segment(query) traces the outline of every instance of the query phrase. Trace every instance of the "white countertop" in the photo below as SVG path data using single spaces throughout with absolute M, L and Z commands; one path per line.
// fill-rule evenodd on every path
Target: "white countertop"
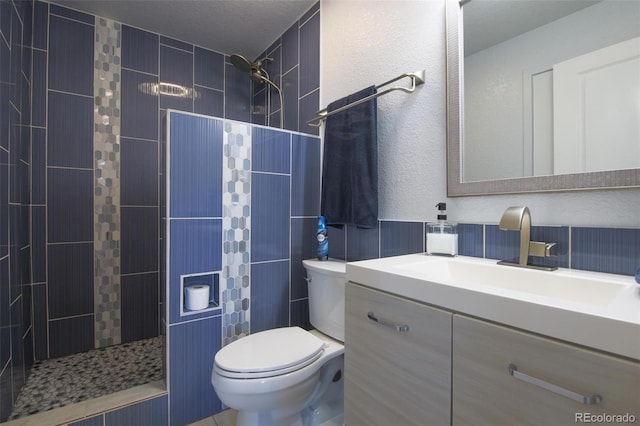
M 445 258 L 420 254 L 413 254 L 348 263 L 346 269 L 348 280 L 382 291 L 444 308 L 453 312 L 466 314 L 585 346 L 640 360 L 640 285 L 636 284 L 633 277 L 560 268 L 556 271 L 541 271 L 497 265 L 495 260 L 458 256 L 454 258 Z M 452 270 L 456 268 L 487 271 L 484 277 L 471 278 L 468 274 L 433 273 L 446 264 Z M 492 275 L 497 281 L 504 279 L 511 282 L 518 281 L 529 287 L 519 291 L 511 284 L 504 286 L 487 284 Z M 564 279 L 571 281 L 571 291 L 584 282 L 585 292 L 568 293 L 561 288 Z M 600 297 L 599 285 L 607 291 Z M 509 268 L 504 270 L 491 268 Z

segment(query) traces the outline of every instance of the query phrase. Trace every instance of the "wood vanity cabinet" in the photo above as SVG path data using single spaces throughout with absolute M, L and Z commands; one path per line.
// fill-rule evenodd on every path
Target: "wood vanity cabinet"
M 345 426 L 426 425 L 449 425 L 451 408 L 451 313 L 371 289 L 349 282 L 346 289 L 345 351 Z
M 600 414 L 635 416 L 635 422 L 640 421 L 640 363 L 590 350 L 460 315 L 453 315 L 453 354 L 452 407 L 453 425 L 572 425 L 578 423 L 594 423 L 584 420 Z M 598 404 L 588 405 L 570 398 L 591 397 L 591 402 L 595 402 L 596 395 L 602 398 Z M 621 419 L 610 418 L 597 424 L 630 423 Z M 514 368 L 516 377 L 509 372 L 510 364 Z M 566 395 L 566 390 L 570 391 L 570 397 Z

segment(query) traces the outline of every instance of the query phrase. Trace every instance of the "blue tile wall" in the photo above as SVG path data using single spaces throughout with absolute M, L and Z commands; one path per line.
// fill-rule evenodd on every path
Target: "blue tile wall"
M 640 265 L 640 229 L 619 229 L 597 228 L 573 227 L 571 230 L 572 268 L 628 275 L 635 275 L 635 269 Z
M 310 218 L 291 218 L 291 300 L 303 299 L 308 297 L 307 284 L 304 278 L 306 275 L 302 262 L 303 260 L 316 258 L 316 251 L 317 241 L 316 237 L 317 221 L 316 217 Z M 331 232 L 329 235 L 330 253 L 332 253 L 333 242 Z
M 158 141 L 158 115 L 159 101 L 157 96 L 139 91 L 138 88 L 158 83 L 158 77 L 154 75 L 123 69 L 122 71 L 121 136 L 126 137 L 153 140 Z
M 269 329 L 289 326 L 289 270 L 290 266 L 288 261 L 275 261 L 277 262 L 259 263 L 253 263 L 251 269 L 252 282 L 251 291 L 251 332 L 254 333 Z
M 279 38 L 257 58 L 273 57 L 274 62 L 265 62 L 265 67 L 268 71 L 271 79 L 281 88 L 284 105 L 281 109 L 281 101 L 276 90 L 271 90 L 264 84 L 253 84 L 253 104 L 254 112 L 251 117 L 252 122 L 258 124 L 267 124 L 273 127 L 280 127 L 280 118 L 283 114 L 284 129 L 318 135 L 318 128 L 307 126 L 306 121 L 314 117 L 316 112 L 319 108 L 319 60 L 320 20 L 319 2 L 313 6 Z M 268 110 L 271 113 L 267 120 L 265 114 Z M 267 103 L 270 93 L 271 105 Z M 242 73 L 246 82 L 246 73 Z
M 196 88 L 197 97 L 194 101 L 194 111 L 195 113 L 218 117 L 224 117 L 224 93 L 223 91 L 200 86 L 195 86 Z
M 93 168 L 93 98 L 52 91 L 49 91 L 48 102 L 48 125 L 47 156 L 48 166 L 55 167 Z
M 93 314 L 90 315 L 80 316 L 69 318 L 49 321 L 49 354 L 52 359 L 72 353 L 84 352 L 93 349 L 94 343 L 94 331 L 93 333 L 94 321 Z
M 178 49 L 162 45 L 161 41 L 160 52 L 160 81 L 167 83 L 174 84 L 189 88 L 193 87 L 193 61 L 194 63 L 193 53 Z M 193 112 L 193 98 L 164 95 L 160 94 L 160 107 L 164 109 L 173 109 L 190 112 Z
M 258 127 L 252 127 L 252 171 L 277 173 L 286 174 L 290 173 L 290 165 L 291 133 Z
M 292 139 L 292 189 L 291 212 L 292 216 L 312 216 L 317 215 L 320 209 L 320 160 L 321 156 L 320 149 L 320 141 L 318 138 L 295 134 Z
M 120 176 L 121 182 L 121 201 L 122 205 L 140 206 L 157 206 L 159 201 L 158 198 L 158 177 L 159 173 L 158 166 L 158 143 L 154 141 L 139 139 L 127 138 L 122 137 L 120 142 L 121 150 L 121 172 Z
M 169 255 L 170 287 L 168 296 L 170 301 L 170 320 L 172 324 L 184 320 L 180 318 L 180 275 L 217 271 L 221 271 L 222 225 L 222 219 L 171 219 L 169 240 L 170 244 Z M 197 315 L 193 315 L 188 318 L 197 318 Z
M 475 257 L 483 257 L 484 253 L 483 249 L 484 245 L 484 229 L 483 225 L 475 224 L 458 224 L 458 232 L 459 236 L 458 241 L 458 251 L 460 255 Z
M 50 25 L 49 38 L 49 89 L 93 97 L 93 62 L 94 40 L 94 19 L 90 17 L 90 24 L 81 23 L 75 20 L 67 19 L 56 16 L 51 16 L 49 21 Z M 70 10 L 53 5 L 51 9 L 65 11 Z
M 219 53 L 196 47 L 194 51 L 194 83 L 199 86 L 203 86 L 212 89 L 216 89 L 220 91 L 224 89 L 223 83 L 224 81 L 224 55 Z
M 421 222 L 398 222 L 380 221 L 381 257 L 393 256 L 414 253 L 419 253 L 424 252 L 424 224 Z
M 51 244 L 48 249 L 49 253 L 48 270 L 48 312 L 51 319 L 60 318 L 93 313 L 94 300 L 93 277 L 93 242 L 87 243 L 59 244 Z
M 168 397 L 164 395 L 116 410 L 108 412 L 104 414 L 104 426 L 129 426 L 152 425 L 164 425 L 168 424 L 168 408 L 167 401 Z
M 157 271 L 159 267 L 158 262 L 158 226 L 159 228 L 158 219 L 159 213 L 157 207 L 135 207 L 123 206 L 121 209 L 121 262 L 121 274 L 139 273 L 153 271 Z
M 169 342 L 169 399 L 170 425 L 183 425 L 191 423 L 220 411 L 223 407 L 210 382 L 210 375 L 214 354 L 221 348 L 221 317 L 201 319 L 171 326 Z
M 31 45 L 33 40 L 31 36 L 33 14 L 31 2 L 0 1 L 0 183 L 0 269 L 0 362 L 2 369 L 0 376 L 0 423 L 8 418 L 13 403 L 19 394 L 33 362 L 30 338 L 32 293 L 31 288 L 31 242 L 29 226 L 30 221 L 31 185 L 31 86 L 32 78 Z
M 83 241 L 93 241 L 93 170 L 77 169 L 65 169 L 48 167 L 47 197 L 48 201 L 47 209 L 48 223 L 48 243 Z
M 159 36 L 155 34 L 125 25 L 122 25 L 122 67 L 128 69 L 142 72 L 157 75 L 159 67 L 158 62 Z
M 251 214 L 252 228 L 251 243 L 253 262 L 285 259 L 289 258 L 290 177 L 283 175 L 262 174 L 254 172 L 252 176 L 252 210 Z
M 222 192 L 222 121 L 203 117 L 175 114 L 172 119 L 171 126 L 171 183 L 170 188 L 171 194 L 170 217 L 222 217 L 222 204 L 221 200 Z

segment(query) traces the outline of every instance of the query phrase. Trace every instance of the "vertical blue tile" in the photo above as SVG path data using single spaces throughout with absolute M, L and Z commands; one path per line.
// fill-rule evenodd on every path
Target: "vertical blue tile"
M 379 232 L 378 228 L 372 229 L 362 229 L 352 226 L 347 226 L 347 261 L 354 261 L 378 258 L 379 256 Z
M 405 222 L 383 221 L 380 224 L 381 252 L 381 257 L 394 256 L 415 253 L 420 253 L 424 252 L 424 226 L 422 222 Z
M 0 148 L 0 180 L 3 184 L 0 185 L 0 258 L 4 257 L 8 254 L 9 238 L 9 193 L 6 182 L 9 182 L 9 165 L 8 154 L 4 149 Z
M 282 35 L 282 70 L 284 74 L 293 68 L 298 64 L 298 46 L 299 40 L 298 33 L 299 27 L 297 21 Z
M 222 219 L 172 219 L 170 225 L 169 251 L 170 291 L 169 295 L 171 324 L 180 320 L 180 275 L 217 271 L 221 270 L 222 258 Z M 192 314 L 189 319 L 196 318 Z
M 159 35 L 125 25 L 122 25 L 122 47 L 121 51 L 122 59 L 122 67 L 137 71 L 158 75 L 159 71 L 158 61 Z
M 252 156 L 251 160 L 252 170 L 254 171 L 289 174 L 290 172 L 290 151 L 291 145 L 290 141 L 291 137 L 290 133 L 269 129 L 257 127 L 252 127 L 251 152 Z
M 298 91 L 298 67 L 296 66 L 285 73 L 282 78 L 282 85 L 284 108 L 284 128 L 290 130 L 295 131 L 299 131 L 298 122 L 298 102 L 299 98 Z
M 31 167 L 31 204 L 46 204 L 46 130 L 41 128 L 34 128 L 32 130 L 32 137 L 31 144 L 32 148 Z
M 47 198 L 48 232 L 48 242 L 93 241 L 93 170 L 87 170 L 48 168 Z
M 304 329 L 309 330 L 315 328 L 311 325 L 309 317 L 309 311 L 308 298 L 303 299 L 295 300 L 290 303 L 291 315 L 291 326 L 298 326 Z
M 211 384 L 211 372 L 214 356 L 221 346 L 221 317 L 214 317 L 185 323 L 169 327 L 169 368 L 170 424 L 181 425 L 192 423 L 222 410 L 222 405 Z
M 458 224 L 458 253 L 461 255 L 483 258 L 484 239 L 483 234 L 483 225 L 479 224 Z
M 573 227 L 571 231 L 571 268 L 578 269 L 627 275 L 635 275 L 635 269 L 640 262 L 640 229 L 625 229 Z
M 210 116 L 224 118 L 224 91 L 198 86 L 194 87 L 196 95 L 194 102 L 194 112 L 196 113 Z
M 145 88 L 158 84 L 158 77 L 124 69 L 122 70 L 121 119 L 121 137 L 127 137 L 154 140 L 158 140 L 158 113 L 159 103 L 158 96 L 153 94 Z
M 274 262 L 260 263 L 251 265 L 251 332 L 254 333 L 272 328 L 285 327 L 289 325 L 289 261 L 278 261 Z
M 11 21 L 12 7 L 12 3 L 8 1 L 2 1 L 0 4 L 0 32 L 9 43 L 11 39 Z
M 158 204 L 159 173 L 158 168 L 158 143 L 154 141 L 126 138 L 121 138 L 121 154 L 120 158 L 121 174 L 121 205 L 154 206 Z
M 102 414 L 95 416 L 91 417 L 78 421 L 69 424 L 69 426 L 104 426 L 104 414 Z
M 32 290 L 33 306 L 33 332 L 34 355 L 36 360 L 43 360 L 48 358 L 48 342 L 47 340 L 48 328 L 46 292 L 46 284 L 38 284 L 33 286 Z
M 0 82 L 7 83 L 11 83 L 11 55 L 10 46 L 5 42 L 4 38 L 0 38 Z
M 14 398 L 14 404 L 17 399 L 17 396 L 24 384 L 25 378 L 24 361 L 23 357 L 24 353 L 24 348 L 22 344 L 22 336 L 23 334 L 21 325 L 22 315 L 22 300 L 18 299 L 11 307 L 12 325 L 10 330 L 11 336 L 11 351 L 12 357 L 10 366 L 12 374 L 12 387 Z
M 160 81 L 164 83 L 168 83 L 181 86 L 188 90 L 193 89 L 193 54 L 185 51 L 161 45 L 160 50 Z M 190 97 L 171 96 L 160 94 L 160 107 L 164 109 L 175 109 L 189 112 L 193 112 L 193 99 Z
M 88 168 L 93 168 L 93 127 L 94 123 L 93 98 L 49 91 L 47 160 L 49 166 Z
M 319 87 L 319 82 L 320 34 L 320 14 L 318 13 L 301 25 L 300 30 L 300 93 L 302 97 Z
M 49 6 L 49 4 L 41 1 L 35 1 L 34 4 L 33 33 L 33 47 L 39 49 L 47 49 L 48 43 Z
M 263 125 L 267 125 L 267 109 L 266 90 L 263 88 L 256 92 L 254 89 L 253 104 L 251 110 L 251 122 L 254 124 Z
M 33 52 L 33 62 L 32 66 L 33 70 L 32 81 L 32 124 L 35 126 L 46 126 L 46 68 L 47 65 L 46 52 L 34 49 Z
M 94 47 L 94 26 L 85 24 L 55 16 L 50 16 L 49 47 L 49 89 L 84 95 L 93 96 L 93 69 Z
M 11 326 L 10 307 L 10 294 L 9 271 L 9 257 L 5 257 L 0 260 L 0 329 L 7 329 Z M 0 357 L 0 361 L 4 361 L 6 364 L 6 360 L 4 357 Z M 2 345 L 3 341 L 0 341 L 0 345 Z
M 292 187 L 291 212 L 292 216 L 317 216 L 320 211 L 320 193 L 321 181 L 320 160 L 321 156 L 320 151 L 320 139 L 315 137 L 309 137 L 301 135 L 293 135 L 292 142 Z
M 82 316 L 57 320 L 49 322 L 50 357 L 54 358 L 80 352 L 84 352 L 93 349 L 94 343 L 94 320 L 93 315 Z
M 246 73 L 236 69 L 232 64 L 225 63 L 225 118 L 246 122 L 251 122 L 251 81 Z
M 317 118 L 316 112 L 319 110 L 319 91 L 315 91 L 303 97 L 299 100 L 298 121 L 298 128 L 300 132 L 315 135 L 319 135 L 319 128 L 311 126 L 306 122 L 308 121 Z
M 251 218 L 252 224 L 251 244 L 252 248 L 252 262 L 271 260 L 277 260 L 289 258 L 290 180 L 289 176 L 252 173 L 252 214 Z
M 6 421 L 11 413 L 13 404 L 12 398 L 11 379 L 11 372 L 9 368 L 5 368 L 0 375 L 0 418 L 2 421 Z
M 519 254 L 520 236 L 519 232 L 500 230 L 497 225 L 485 225 L 485 257 L 490 259 L 503 260 L 518 263 L 519 259 Z
M 219 53 L 197 47 L 195 47 L 194 54 L 194 84 L 214 89 L 223 90 L 224 88 L 224 55 Z
M 178 40 L 161 35 L 160 38 L 160 45 L 168 46 L 185 51 L 189 53 L 193 53 L 194 45 Z
M 50 244 L 48 248 L 48 310 L 49 318 L 61 318 L 93 313 L 94 305 L 93 242 L 88 243 L 60 244 Z
M 548 258 L 534 257 L 529 257 L 529 263 L 537 265 L 569 268 L 569 228 L 565 226 L 533 226 L 531 230 L 531 241 L 534 241 L 550 243 L 556 243 L 557 255 Z
M 121 270 L 123 274 L 156 271 L 158 270 L 158 207 L 135 207 L 123 206 L 121 209 Z
M 46 279 L 46 206 L 32 206 L 31 215 L 31 231 L 32 275 L 32 282 L 37 283 L 44 282 Z
M 112 411 L 105 413 L 105 426 L 115 426 L 168 425 L 168 395 L 163 395 L 158 397 L 131 405 Z
M 155 272 L 151 273 L 146 273 L 121 276 L 121 314 L 122 318 L 121 327 L 121 331 L 122 343 L 130 342 L 154 337 L 158 335 L 159 325 L 159 288 L 158 273 Z
M 207 118 L 180 114 L 171 114 L 170 133 L 170 181 L 169 185 L 170 201 L 170 217 L 220 217 L 222 213 L 222 138 L 222 121 Z
M 301 17 L 299 20 L 302 23 L 306 22 L 309 19 L 320 10 L 320 2 L 318 1 L 312 5 Z
M 79 21 L 84 23 L 93 25 L 95 21 L 95 17 L 93 16 L 79 11 L 54 4 L 51 4 L 50 8 L 50 12 L 52 15 L 56 15 L 72 19 L 72 20 Z
M 315 218 L 291 218 L 291 266 L 291 299 L 294 300 L 307 297 L 308 293 L 307 284 L 304 278 L 306 274 L 302 261 L 306 259 L 312 259 L 316 258 L 316 251 L 317 241 L 316 237 L 317 219 Z M 332 237 L 332 232 L 329 232 L 329 249 L 330 257 L 336 258 L 333 254 L 334 249 Z

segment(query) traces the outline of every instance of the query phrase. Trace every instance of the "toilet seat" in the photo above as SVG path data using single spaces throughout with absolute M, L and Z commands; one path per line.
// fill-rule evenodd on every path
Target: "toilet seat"
M 326 346 L 325 341 L 298 327 L 286 327 L 259 332 L 245 337 L 231 343 L 216 353 L 214 366 L 217 372 L 222 376 L 241 379 L 262 378 L 277 376 L 299 370 L 316 361 L 322 354 Z

